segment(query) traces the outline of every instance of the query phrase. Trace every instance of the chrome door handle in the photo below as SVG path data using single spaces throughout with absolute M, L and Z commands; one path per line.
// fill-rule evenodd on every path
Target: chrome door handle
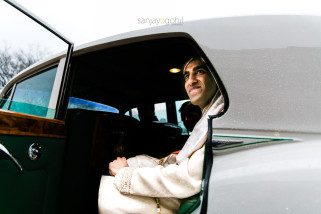
M 41 157 L 42 153 L 42 147 L 41 145 L 37 143 L 33 143 L 29 148 L 28 152 L 29 156 L 30 159 L 33 160 L 37 160 Z
M 7 158 L 13 162 L 18 169 L 21 174 L 23 172 L 23 168 L 22 166 L 15 157 L 13 157 L 11 153 L 7 150 L 5 146 L 0 143 L 0 155 L 2 155 L 6 158 Z

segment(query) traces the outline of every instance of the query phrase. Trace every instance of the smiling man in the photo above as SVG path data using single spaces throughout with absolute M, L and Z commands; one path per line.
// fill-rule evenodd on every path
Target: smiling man
M 186 62 L 184 67 L 183 72 L 185 83 L 185 89 L 190 99 L 191 103 L 198 106 L 203 110 L 209 103 L 218 89 L 213 76 L 208 69 L 203 59 L 201 58 L 192 58 Z
M 160 159 L 153 158 L 145 155 L 140 155 L 130 158 L 119 157 L 108 165 L 108 169 L 111 176 L 102 176 L 99 191 L 99 211 L 101 214 L 114 213 L 137 213 L 144 214 L 157 213 L 168 214 L 177 213 L 182 199 L 187 198 L 199 192 L 201 188 L 202 178 L 202 171 L 204 159 L 204 146 L 207 136 L 207 121 L 208 115 L 215 115 L 221 112 L 224 108 L 224 100 L 218 89 L 214 78 L 205 63 L 201 58 L 193 58 L 184 64 L 184 71 L 185 88 L 188 95 L 194 105 L 198 105 L 202 110 L 202 117 L 196 125 L 190 136 L 181 151 L 177 154 L 172 154 L 164 158 Z

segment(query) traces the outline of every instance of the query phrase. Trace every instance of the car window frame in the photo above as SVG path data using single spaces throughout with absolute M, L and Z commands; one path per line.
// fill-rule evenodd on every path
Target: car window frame
M 7 110 L 10 106 L 11 101 L 13 93 L 13 91 L 15 87 L 13 86 L 9 88 L 8 89 L 3 96 L 0 101 L 0 109 L 5 109 Z M 8 106 L 7 108 L 3 108 L 6 104 L 8 101 Z

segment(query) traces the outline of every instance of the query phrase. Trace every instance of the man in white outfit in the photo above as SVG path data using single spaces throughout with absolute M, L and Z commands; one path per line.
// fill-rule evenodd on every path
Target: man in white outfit
M 204 159 L 204 144 L 206 139 L 207 129 L 207 119 L 208 115 L 215 115 L 222 111 L 224 107 L 224 100 L 211 73 L 202 58 L 193 58 L 186 62 L 183 68 L 185 85 L 186 91 L 192 103 L 199 106 L 202 110 L 202 117 L 196 125 L 185 145 L 178 155 L 172 154 L 164 158 L 160 159 L 153 158 L 145 155 L 141 155 L 127 159 L 124 157 L 119 157 L 109 164 L 109 172 L 111 176 L 102 176 L 100 185 L 99 196 L 99 213 L 104 214 L 128 213 L 143 214 L 160 213 L 164 214 L 177 213 L 182 199 L 187 198 L 199 192 L 201 188 L 203 163 Z

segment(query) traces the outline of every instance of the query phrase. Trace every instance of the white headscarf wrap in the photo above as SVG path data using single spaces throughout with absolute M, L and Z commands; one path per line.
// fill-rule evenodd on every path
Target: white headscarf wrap
M 195 126 L 194 128 L 182 149 L 176 157 L 176 162 L 179 163 L 188 158 L 197 150 L 201 148 L 204 144 L 207 138 L 208 126 L 208 124 L 207 120 L 209 115 L 216 115 L 221 112 L 224 108 L 224 99 L 219 90 L 218 90 L 213 98 L 209 104 L 208 106 L 203 109 L 203 113 L 201 118 Z

